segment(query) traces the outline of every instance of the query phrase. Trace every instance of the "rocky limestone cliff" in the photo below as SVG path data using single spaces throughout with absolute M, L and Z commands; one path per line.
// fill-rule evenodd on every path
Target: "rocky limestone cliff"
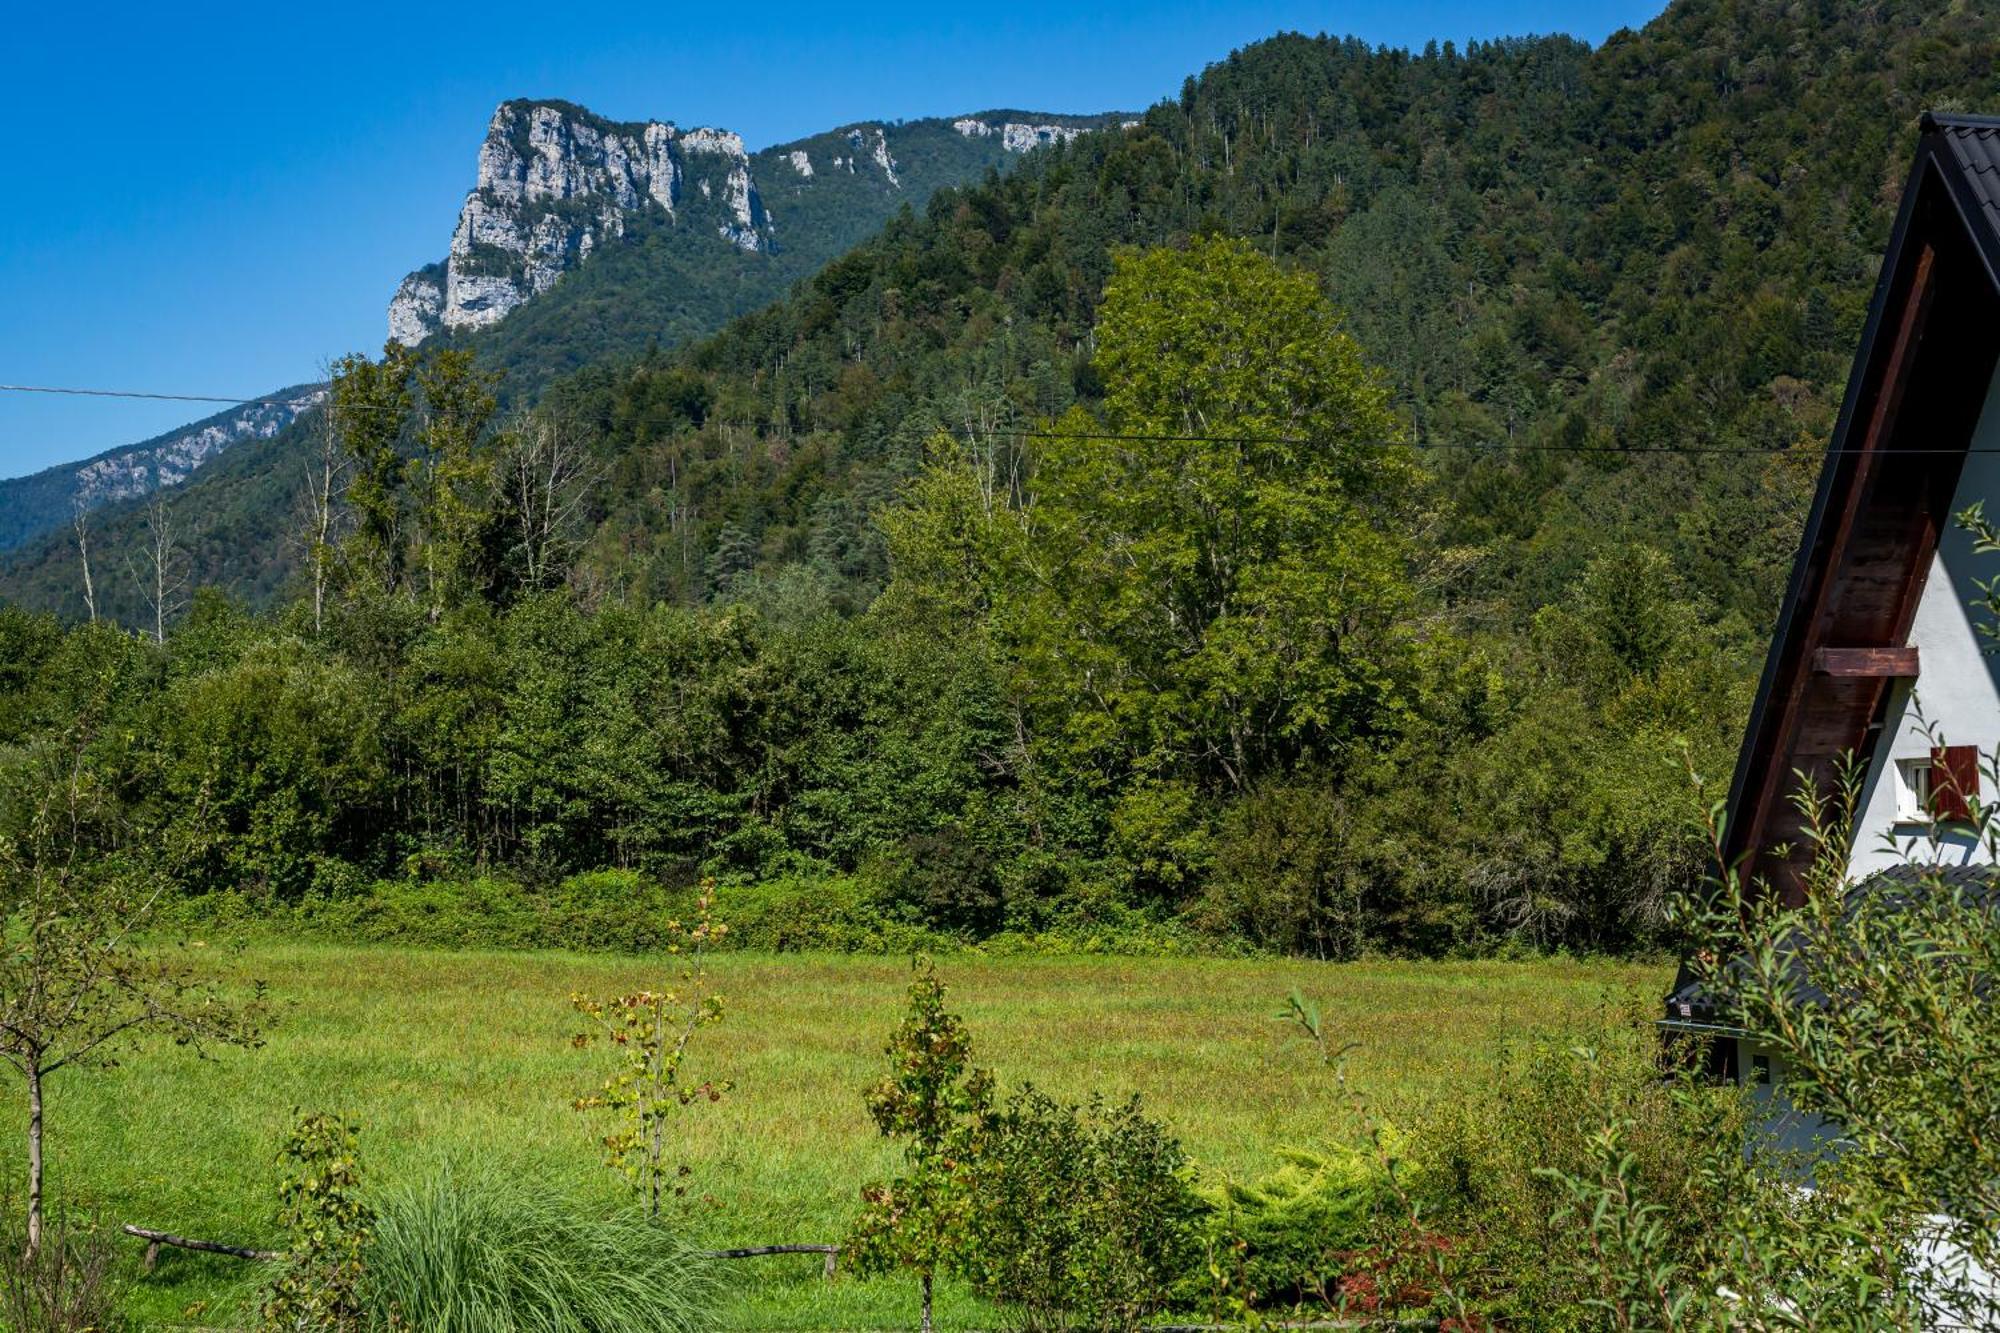
M 158 489 L 180 485 L 195 470 L 232 445 L 248 439 L 267 439 L 326 397 L 325 386 L 314 386 L 256 402 L 140 446 L 101 455 L 74 467 L 75 498 L 86 507 L 142 496 Z
M 630 214 L 655 208 L 674 221 L 711 227 L 719 238 L 744 251 L 767 248 L 774 230 L 759 196 L 741 136 L 717 129 L 680 130 L 670 123 L 615 124 L 565 102 L 504 102 L 493 115 L 479 153 L 476 183 L 463 204 L 447 258 L 407 276 L 388 307 L 389 337 L 413 346 L 439 331 L 488 327 L 548 288 L 600 246 L 623 236 Z M 700 199 L 689 199 L 690 182 Z
M 1005 150 L 1012 153 L 1025 153 L 1035 148 L 1055 143 L 1065 143 L 1090 130 L 1092 126 L 1069 123 L 1035 123 L 1004 121 L 997 124 L 982 119 L 969 117 L 955 120 L 952 128 L 965 137 L 987 137 L 998 135 Z M 1128 128 L 1139 122 L 1132 120 L 1120 121 L 1120 128 Z
M 919 205 L 936 186 L 974 177 L 1001 159 L 1117 123 L 1110 116 L 1018 118 L 1025 113 L 989 112 L 956 120 L 856 124 L 751 154 L 736 133 L 712 128 L 681 130 L 668 122 L 618 123 L 563 101 L 513 100 L 496 109 L 479 152 L 476 182 L 462 206 L 447 258 L 407 275 L 388 307 L 389 337 L 412 347 L 440 332 L 488 328 L 543 292 L 597 251 L 626 237 L 635 215 L 650 212 L 670 226 L 713 237 L 737 253 L 768 257 L 780 251 L 778 226 L 764 199 L 775 196 L 793 219 L 787 249 L 849 234 L 850 228 L 831 214 L 881 221 L 911 195 Z M 916 166 L 909 175 L 895 153 L 898 143 L 910 147 Z M 961 144 L 958 151 L 939 153 L 938 137 Z M 813 253 L 814 264 L 832 256 Z

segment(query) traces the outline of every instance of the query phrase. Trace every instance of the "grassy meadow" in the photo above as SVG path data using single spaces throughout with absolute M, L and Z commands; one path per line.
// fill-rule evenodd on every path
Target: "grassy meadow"
M 265 1048 L 199 1060 L 186 1050 L 150 1049 L 109 1070 L 68 1071 L 51 1084 L 50 1139 L 54 1193 L 92 1200 L 110 1225 L 127 1222 L 243 1244 L 273 1243 L 273 1155 L 296 1108 L 340 1111 L 361 1123 L 369 1179 L 387 1185 L 442 1160 L 474 1161 L 612 1199 L 618 1186 L 596 1157 L 597 1122 L 569 1108 L 607 1066 L 602 1052 L 571 1049 L 573 991 L 607 993 L 660 981 L 662 969 L 640 958 L 262 944 L 239 953 L 216 950 L 211 966 L 269 983 L 277 1017 Z M 1276 1147 L 1317 1143 L 1349 1129 L 1351 1118 L 1303 1042 L 1270 1016 L 1293 986 L 1315 998 L 1338 1041 L 1359 1043 L 1348 1064 L 1352 1081 L 1389 1112 L 1430 1096 L 1476 1095 L 1504 1042 L 1602 1005 L 1658 992 L 1667 976 L 1659 966 L 1601 962 L 1320 964 L 1299 960 L 953 959 L 940 964 L 954 1001 L 1004 1088 L 1028 1080 L 1060 1094 L 1140 1092 L 1206 1169 L 1254 1175 Z M 895 1149 L 874 1136 L 860 1092 L 880 1071 L 882 1042 L 899 1014 L 909 965 L 898 959 L 725 953 L 716 962 L 730 1007 L 724 1024 L 704 1033 L 693 1074 L 733 1079 L 734 1092 L 682 1121 L 697 1193 L 685 1223 L 702 1242 L 719 1245 L 839 1240 L 864 1180 L 893 1170 Z M 823 1282 L 816 1257 L 745 1260 L 729 1266 L 728 1325 L 749 1328 L 890 1328 L 914 1321 L 913 1285 L 895 1280 Z M 139 1275 L 134 1241 L 131 1310 L 154 1327 L 242 1327 L 256 1272 L 243 1262 L 168 1250 L 153 1275 Z M 942 1326 L 984 1322 L 966 1295 L 944 1290 Z M 20 1087 L 4 1084 L 9 1126 L 21 1124 Z M 19 1140 L 7 1139 L 0 1160 L 20 1163 Z

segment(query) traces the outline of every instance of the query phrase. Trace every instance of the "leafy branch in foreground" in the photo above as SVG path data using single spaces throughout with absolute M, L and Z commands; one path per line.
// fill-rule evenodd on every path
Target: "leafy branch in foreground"
M 1526 1322 L 1580 1309 L 1611 1329 L 1907 1330 L 2000 1326 L 2000 1294 L 1985 1275 L 2000 1270 L 2000 1088 L 1982 1074 L 2000 1063 L 2000 1018 L 1988 1001 L 2000 972 L 2000 898 L 1988 873 L 1948 871 L 1935 848 L 1904 848 L 1909 860 L 1855 883 L 1850 877 L 1854 813 L 1867 776 L 1862 764 L 1841 762 L 1817 783 L 1800 775 L 1801 844 L 1777 851 L 1800 870 L 1789 904 L 1776 886 L 1722 860 L 1722 807 L 1710 806 L 1707 823 L 1721 869 L 1706 896 L 1679 909 L 1688 936 L 1706 943 L 1692 965 L 1722 1037 L 1771 1070 L 1770 1081 L 1741 1089 L 1704 1086 L 1697 1057 L 1662 1079 L 1658 1048 L 1641 1032 L 1542 1061 L 1541 1079 L 1502 1090 L 1503 1106 L 1482 1113 L 1503 1123 L 1507 1137 L 1422 1147 L 1429 1187 L 1456 1197 L 1452 1225 L 1488 1257 L 1480 1292 Z M 1442 1180 L 1471 1148 L 1499 1144 L 1542 1191 Z M 1969 818 L 1934 835 L 1957 843 L 1968 830 L 1989 842 L 1993 812 L 1969 801 Z
M 689 1081 L 682 1070 L 696 1032 L 723 1019 L 724 1001 L 707 968 L 707 949 L 726 934 L 727 926 L 714 918 L 714 882 L 705 880 L 698 896 L 693 923 L 668 921 L 668 952 L 682 961 L 672 989 L 639 991 L 603 999 L 573 994 L 572 1007 L 598 1025 L 598 1031 L 576 1034 L 571 1043 L 580 1050 L 601 1039 L 619 1053 L 620 1068 L 594 1093 L 574 1100 L 576 1111 L 615 1111 L 622 1117 L 622 1127 L 602 1138 L 606 1164 L 624 1177 L 645 1198 L 648 1216 L 658 1217 L 663 1195 L 685 1196 L 688 1165 L 669 1162 L 668 1126 L 673 1117 L 698 1101 L 717 1102 L 731 1086 L 728 1080 Z
M 1990 1000 L 2000 976 L 2000 892 L 1945 873 L 1946 840 L 1969 834 L 1993 855 L 1996 811 L 1971 797 L 1962 821 L 1932 825 L 1932 845 L 1908 851 L 1905 863 L 1856 885 L 1845 876 L 1866 768 L 1848 761 L 1824 788 L 1801 777 L 1796 803 L 1810 860 L 1801 901 L 1789 907 L 1769 885 L 1727 867 L 1709 900 L 1688 912 L 1694 932 L 1729 946 L 1701 960 L 1701 981 L 1783 1074 L 1782 1094 L 1796 1113 L 1820 1122 L 1825 1140 L 1811 1166 L 1817 1223 L 1811 1236 L 1778 1229 L 1767 1239 L 1783 1248 L 1758 1264 L 1780 1287 L 1774 1298 L 1801 1309 L 1864 1310 L 1891 1327 L 1990 1326 L 2000 1319 L 2000 1291 L 1978 1274 L 2000 1272 L 2000 1094 L 1990 1071 L 2000 1067 L 2000 1017 Z M 1722 824 L 1718 808 L 1708 821 L 1720 863 Z M 1990 755 L 1980 762 L 1989 782 L 2000 780 L 2000 767 Z

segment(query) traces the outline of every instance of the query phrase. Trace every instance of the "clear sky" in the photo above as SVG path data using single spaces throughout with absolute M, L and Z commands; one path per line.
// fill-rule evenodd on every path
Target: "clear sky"
M 380 350 L 386 303 L 404 272 L 443 255 L 491 108 L 509 96 L 562 96 L 611 117 L 719 125 L 740 131 L 754 149 L 856 120 L 909 118 L 1001 107 L 1067 112 L 1144 108 L 1232 49 L 1282 30 L 1349 33 L 1386 45 L 1561 31 L 1595 42 L 1657 14 L 1663 0 L 1392 0 L 1038 4 L 871 3 L 844 5 L 535 4 L 214 6 L 188 3 L 15 5 L 0 50 L 0 382 L 249 396 L 317 377 L 324 362 L 349 350 Z M 0 476 L 17 475 L 146 437 L 208 413 L 197 407 L 0 393 Z

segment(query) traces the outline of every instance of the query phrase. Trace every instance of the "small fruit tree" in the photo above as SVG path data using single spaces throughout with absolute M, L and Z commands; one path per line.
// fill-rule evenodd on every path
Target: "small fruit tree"
M 0 768 L 0 965 L 0 1062 L 21 1076 L 26 1090 L 27 1256 L 36 1256 L 43 1235 L 45 1086 L 52 1075 L 75 1067 L 106 1066 L 141 1039 L 167 1039 L 203 1054 L 210 1045 L 256 1045 L 263 1006 L 261 989 L 244 1003 L 232 1000 L 182 962 L 139 943 L 169 882 L 174 849 L 145 846 L 97 759 L 97 731 L 115 682 L 100 681 L 61 738 L 8 756 Z
M 932 1329 L 933 1282 L 937 1269 L 949 1259 L 962 1236 L 969 1211 L 971 1168 L 989 1112 L 993 1087 L 991 1073 L 973 1066 L 971 1039 L 961 1018 L 945 1009 L 946 989 L 928 958 L 916 963 L 907 1012 L 885 1047 L 891 1072 L 867 1092 L 868 1109 L 883 1135 L 903 1140 L 908 1172 L 890 1182 L 863 1187 L 864 1210 L 848 1246 L 858 1271 L 885 1271 L 896 1266 L 916 1271 L 921 1283 L 921 1327 L 927 1333 Z
M 626 1178 L 645 1200 L 649 1216 L 657 1217 L 665 1194 L 685 1195 L 687 1163 L 670 1160 L 668 1122 L 695 1102 L 717 1102 L 730 1086 L 727 1080 L 690 1081 L 685 1072 L 686 1058 L 696 1032 L 722 1019 L 725 999 L 715 988 L 707 964 L 708 949 L 725 935 L 727 927 L 714 919 L 714 881 L 703 881 L 693 922 L 668 921 L 668 952 L 681 963 L 672 988 L 639 991 L 603 999 L 573 994 L 573 1007 L 596 1024 L 596 1030 L 576 1034 L 571 1043 L 580 1050 L 602 1040 L 618 1053 L 619 1065 L 596 1092 L 573 1100 L 577 1111 L 611 1111 L 621 1117 L 621 1127 L 602 1138 L 606 1164 Z

